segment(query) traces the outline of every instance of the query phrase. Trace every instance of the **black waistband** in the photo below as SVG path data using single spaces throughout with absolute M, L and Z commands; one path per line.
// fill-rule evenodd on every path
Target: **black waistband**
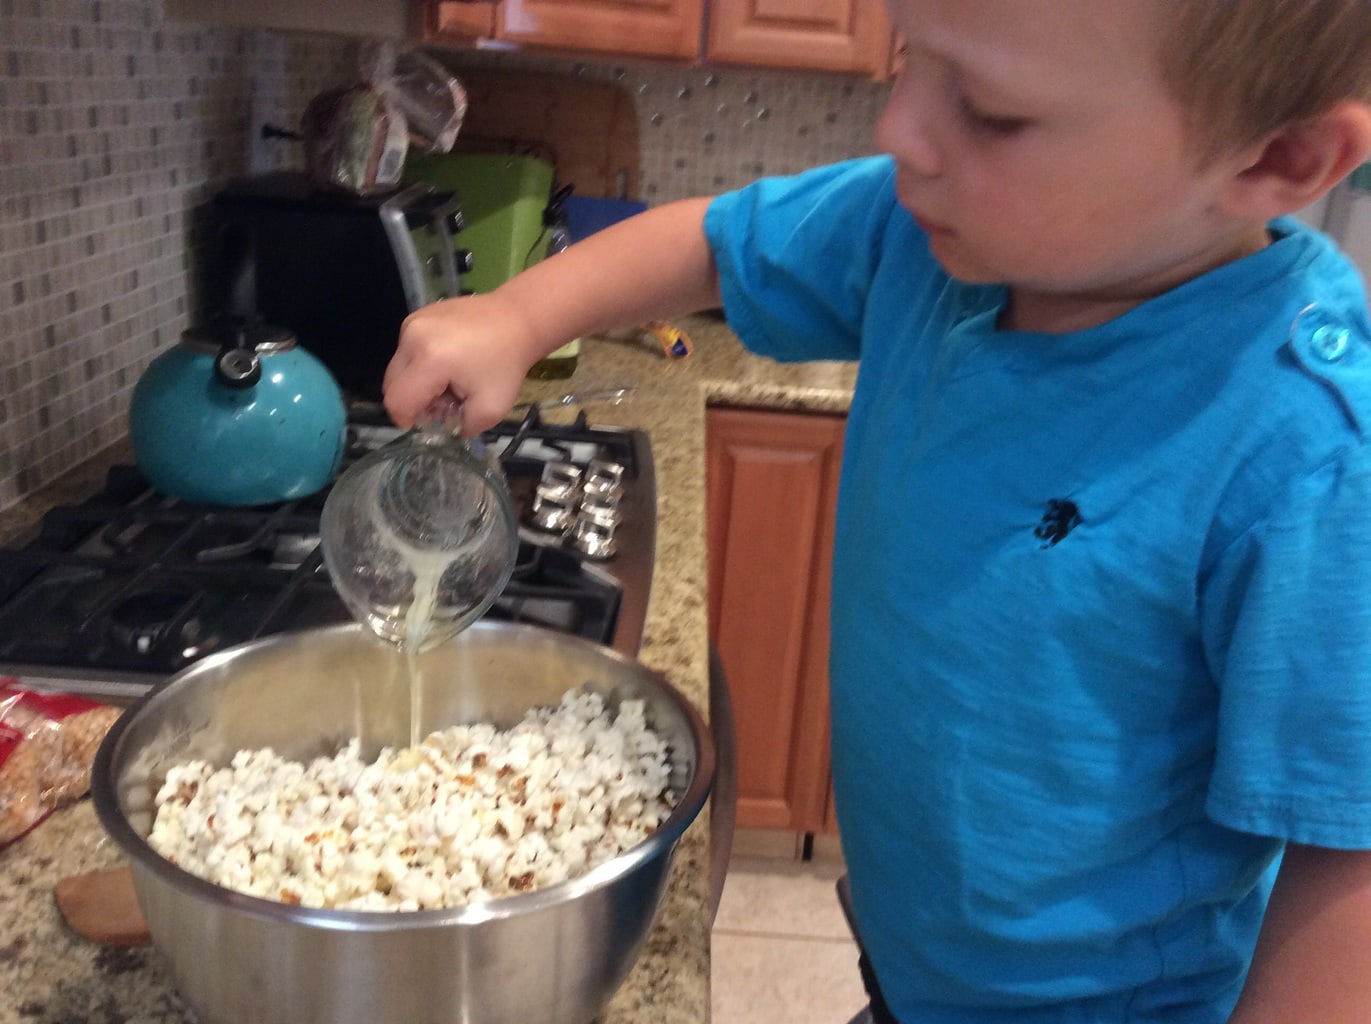
M 889 1008 L 882 993 L 869 960 L 863 952 L 859 956 L 858 965 L 862 980 L 868 994 L 870 1002 L 870 1012 L 873 1024 L 900 1024 Z

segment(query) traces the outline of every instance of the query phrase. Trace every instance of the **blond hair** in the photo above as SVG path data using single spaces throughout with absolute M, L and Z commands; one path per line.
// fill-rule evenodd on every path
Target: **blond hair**
M 1192 138 L 1202 159 L 1257 142 L 1278 128 L 1326 111 L 1340 101 L 1351 98 L 1371 103 L 1371 0 L 1158 0 L 1170 8 L 1165 14 L 1161 57 L 1165 77 L 1188 113 Z

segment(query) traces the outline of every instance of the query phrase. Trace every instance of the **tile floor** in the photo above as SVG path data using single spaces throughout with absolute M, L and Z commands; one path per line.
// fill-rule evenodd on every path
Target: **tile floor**
M 798 860 L 794 837 L 775 833 L 738 833 L 712 935 L 712 1024 L 846 1024 L 867 1002 L 857 970 L 856 948 L 833 888 L 843 869 L 837 849 L 820 842 L 811 861 Z

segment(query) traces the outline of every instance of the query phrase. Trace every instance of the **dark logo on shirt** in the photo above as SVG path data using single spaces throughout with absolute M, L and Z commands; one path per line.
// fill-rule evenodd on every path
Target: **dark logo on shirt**
M 1044 549 L 1054 546 L 1066 537 L 1083 520 L 1075 503 L 1066 499 L 1050 499 L 1046 505 L 1046 509 L 1040 522 L 1034 529 L 1034 535 L 1044 542 L 1040 547 Z

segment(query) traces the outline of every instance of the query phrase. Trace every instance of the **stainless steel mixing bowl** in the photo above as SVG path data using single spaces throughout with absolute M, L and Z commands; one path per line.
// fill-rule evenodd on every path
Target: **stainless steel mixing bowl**
M 421 655 L 420 718 L 423 731 L 480 719 L 511 726 L 532 705 L 556 701 L 567 688 L 588 683 L 614 706 L 625 697 L 645 699 L 649 724 L 670 742 L 675 811 L 650 838 L 580 878 L 520 895 L 447 910 L 388 913 L 321 910 L 277 903 L 230 891 L 180 870 L 148 846 L 153 796 L 170 765 L 195 757 L 223 765 L 238 749 L 268 746 L 287 756 L 307 758 L 331 751 L 347 737 L 361 736 L 368 755 L 383 745 L 408 743 L 411 711 L 406 660 L 355 624 L 281 635 L 212 655 L 180 673 L 125 713 L 104 741 L 93 767 L 92 794 L 101 823 L 131 861 L 137 894 L 154 941 L 169 963 L 175 985 L 205 1024 L 440 1024 L 585 1024 L 601 1012 L 633 966 L 660 905 L 677 841 L 704 805 L 713 772 L 714 752 L 702 717 L 680 693 L 641 664 L 587 641 L 527 626 L 479 621 L 453 640 Z

